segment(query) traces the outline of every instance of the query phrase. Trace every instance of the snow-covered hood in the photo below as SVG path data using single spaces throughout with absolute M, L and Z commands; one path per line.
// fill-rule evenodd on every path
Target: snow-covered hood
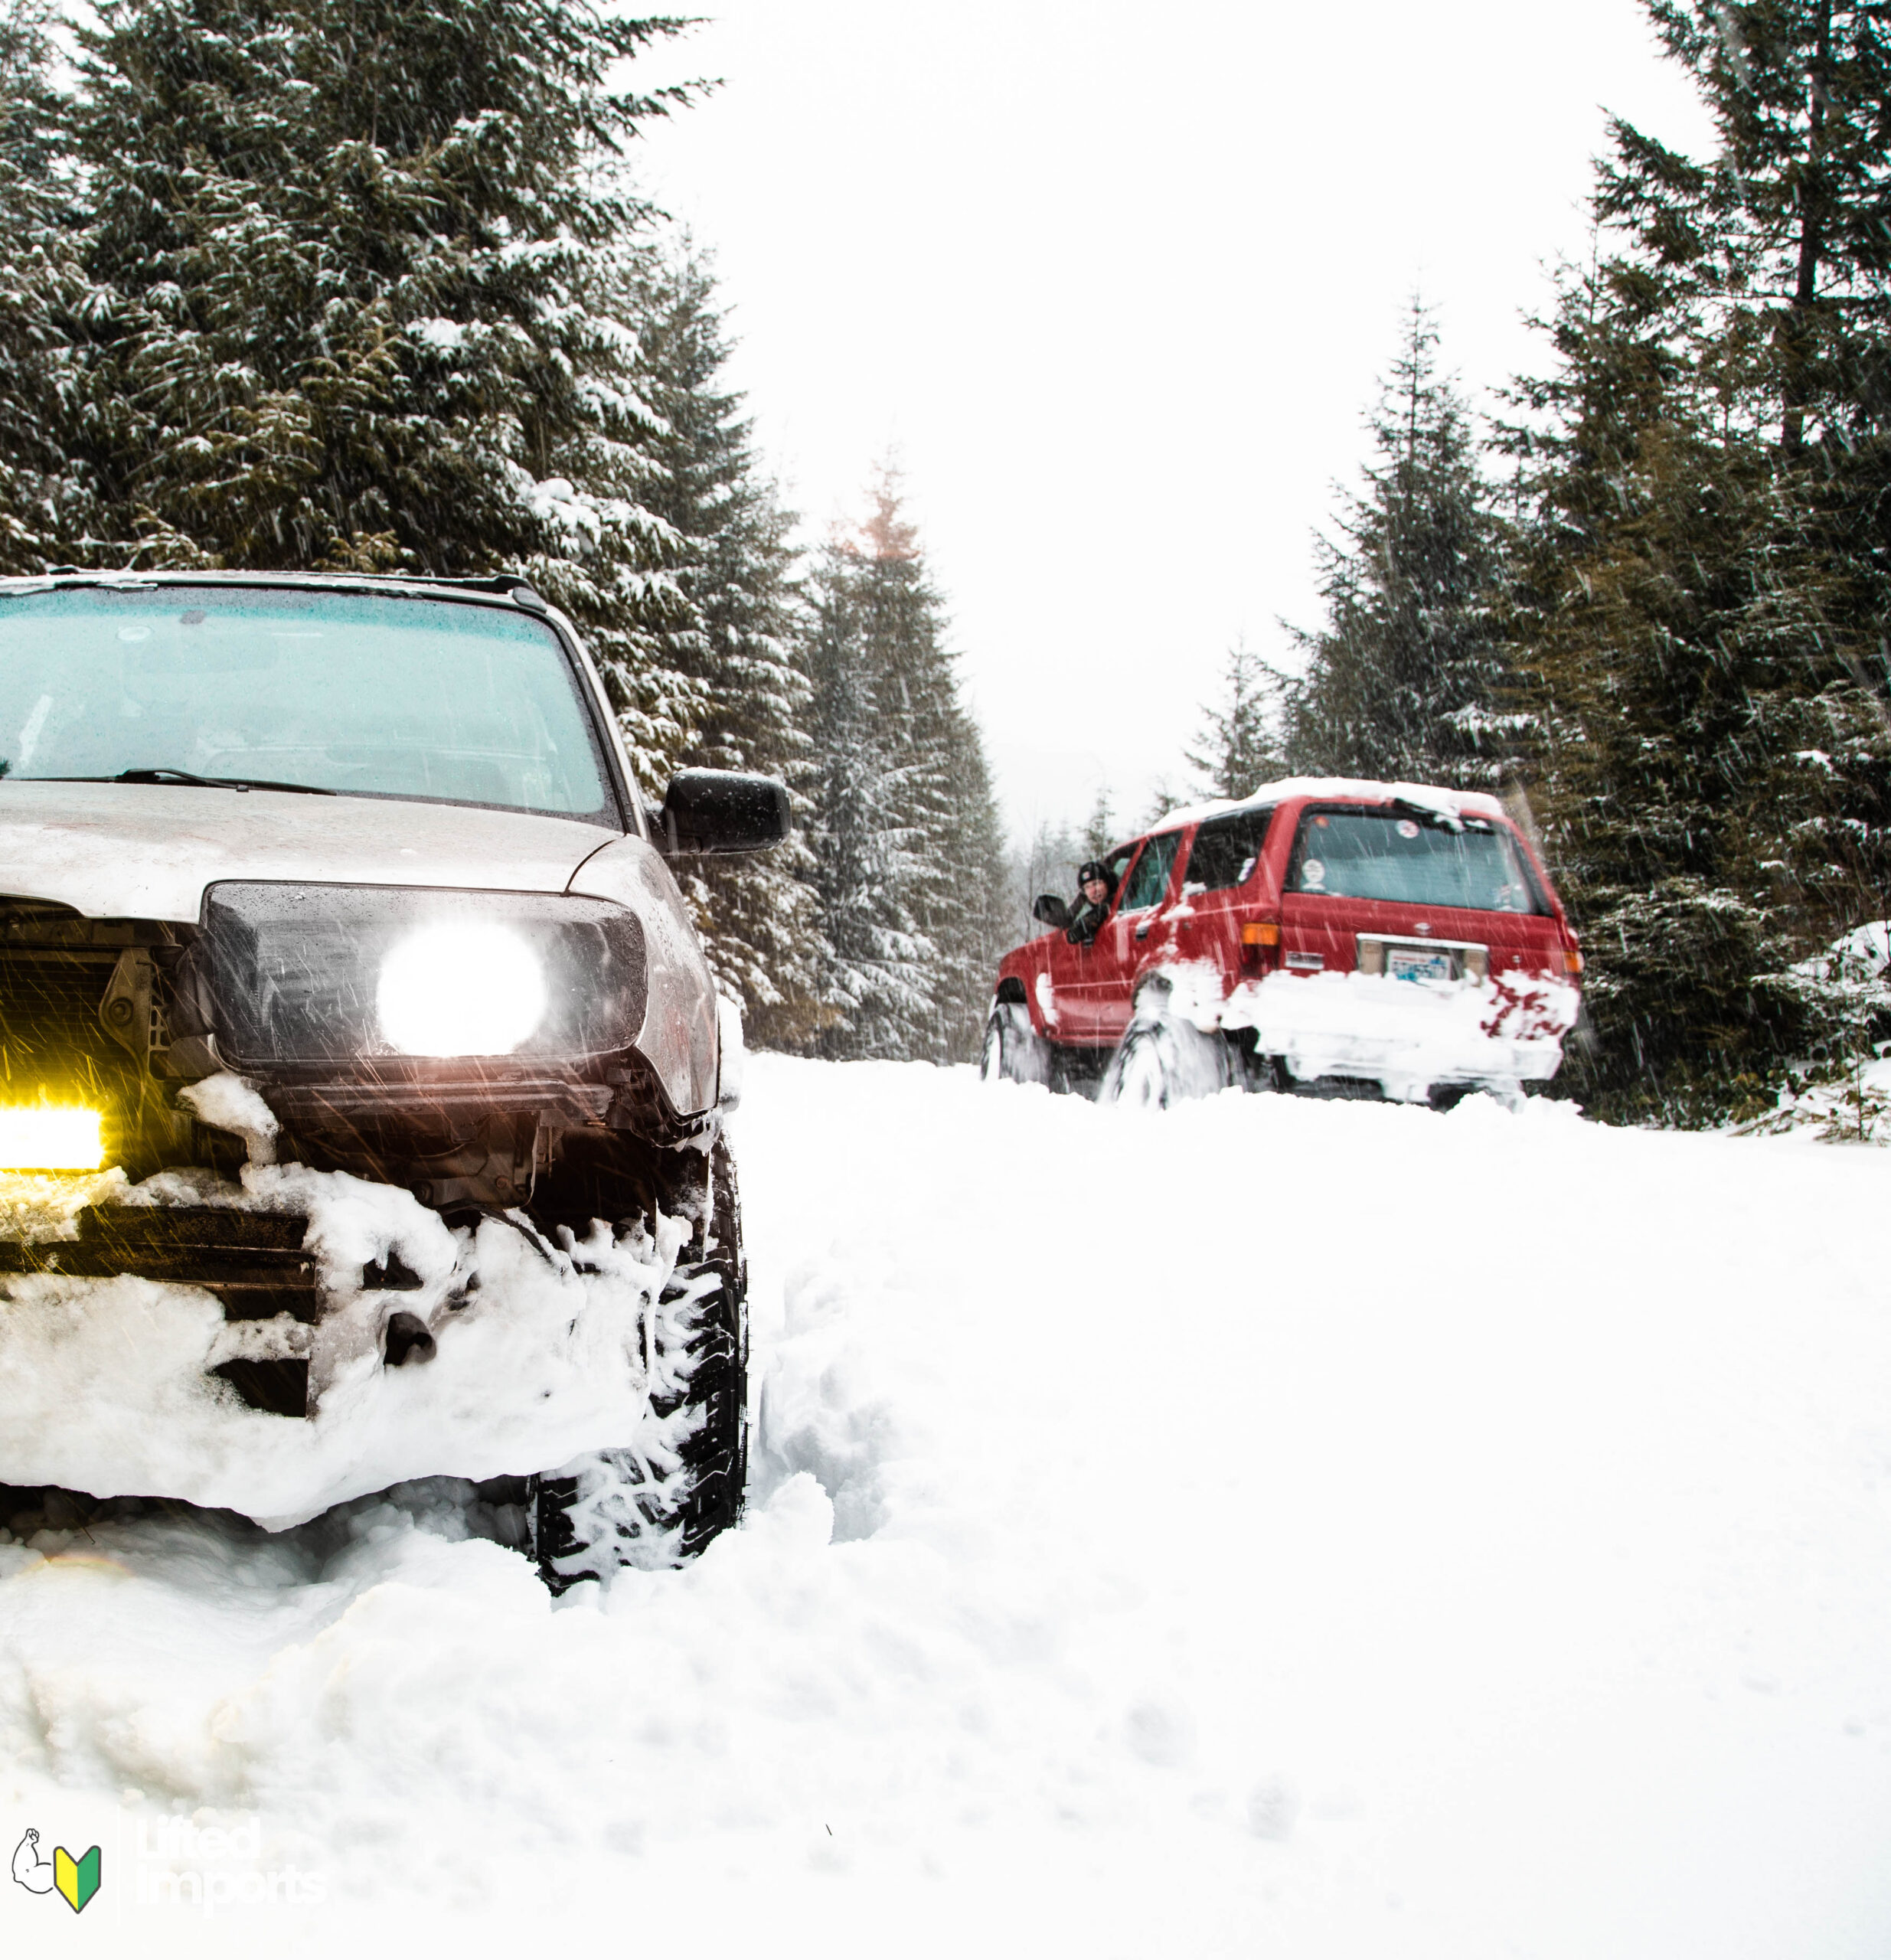
M 564 891 L 580 865 L 619 835 L 590 822 L 430 802 L 168 786 L 0 781 L 0 895 L 55 901 L 88 916 L 198 922 L 205 887 L 222 880 L 294 880 L 554 893 Z

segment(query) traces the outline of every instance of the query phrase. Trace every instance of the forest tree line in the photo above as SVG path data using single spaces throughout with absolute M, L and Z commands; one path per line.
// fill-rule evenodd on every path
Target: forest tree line
M 638 53 L 684 25 L 544 0 L 112 0 L 73 30 L 38 0 L 0 7 L 0 573 L 83 569 L 322 570 L 450 577 L 520 572 L 579 625 L 597 660 L 650 801 L 681 766 L 769 771 L 789 783 L 799 822 L 790 845 L 756 859 L 681 861 L 679 872 L 717 975 L 758 1044 L 833 1055 L 962 1058 L 975 1053 L 1003 932 L 1003 843 L 978 730 L 962 704 L 942 606 L 890 472 L 877 475 L 861 525 L 801 553 L 724 371 L 730 349 L 710 263 L 639 197 L 625 162 L 640 126 L 687 105 L 691 90 L 625 90 Z
M 1278 666 L 1238 645 L 1192 756 L 1199 792 L 1235 796 L 1285 773 L 1430 782 L 1500 792 L 1533 825 L 1588 949 L 1589 1019 L 1560 1085 L 1608 1113 L 1684 1122 L 1753 1116 L 1795 1082 L 1845 1072 L 1885 1034 L 1886 975 L 1831 949 L 1891 909 L 1891 8 L 1883 0 L 1644 0 L 1667 54 L 1687 70 L 1713 115 L 1718 152 L 1695 159 L 1618 120 L 1596 170 L 1592 254 L 1561 272 L 1546 319 L 1545 371 L 1512 385 L 1501 416 L 1481 427 L 1439 364 L 1435 324 L 1416 302 L 1370 422 L 1371 460 L 1316 553 L 1324 618 Z
M 625 163 L 640 126 L 687 106 L 691 90 L 624 88 L 638 54 L 681 24 L 531 0 L 114 0 L 74 29 L 41 0 L 0 0 L 0 571 L 190 567 L 528 576 L 586 635 L 652 799 L 680 765 L 766 769 L 790 783 L 798 834 L 774 855 L 684 869 L 714 965 L 759 1043 L 837 1056 L 965 1057 L 973 1051 L 996 955 L 1017 930 L 988 771 L 955 671 L 943 605 L 891 476 L 878 479 L 857 527 L 804 551 L 754 448 L 709 263 L 643 201 Z M 1741 1114 L 1795 1070 L 1839 1066 L 1870 1033 L 1876 980 L 1821 958 L 1846 931 L 1884 915 L 1891 803 L 1891 0 L 1645 0 L 1654 28 L 1713 111 L 1716 153 L 1693 158 L 1618 121 L 1597 168 L 1593 253 L 1561 273 L 1545 321 L 1542 372 L 1514 384 L 1502 418 L 1481 423 L 1441 371 L 1432 322 L 1415 306 L 1373 423 L 1373 459 L 1319 554 L 1324 617 L 1278 666 L 1238 646 L 1190 761 L 1200 791 L 1238 795 L 1286 769 L 1494 787 L 1532 818 L 1589 949 L 1591 1019 L 1565 1080 L 1597 1107 L 1688 1121 Z M 1101 804 L 1057 848 L 1118 841 Z

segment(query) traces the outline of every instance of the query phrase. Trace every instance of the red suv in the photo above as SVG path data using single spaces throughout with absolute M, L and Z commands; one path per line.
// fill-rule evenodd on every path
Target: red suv
M 1554 1075 L 1578 1010 L 1582 958 L 1561 904 L 1530 843 L 1492 796 L 1420 786 L 1297 779 L 1270 784 L 1247 800 L 1175 812 L 1151 832 L 1109 854 L 1115 890 L 1092 940 L 1072 939 L 1064 901 L 1040 897 L 1032 911 L 1050 929 L 1004 957 L 985 1041 L 984 1075 L 1100 1092 L 1103 1099 L 1161 1102 L 1235 1084 L 1445 1102 L 1477 1087 L 1510 1097 Z

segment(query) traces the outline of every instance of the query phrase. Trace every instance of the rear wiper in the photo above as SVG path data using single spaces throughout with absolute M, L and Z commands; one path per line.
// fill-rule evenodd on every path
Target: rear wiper
M 214 787 L 240 790 L 260 789 L 296 793 L 331 795 L 340 793 L 328 789 L 288 782 L 222 776 L 210 777 L 174 768 L 133 768 L 109 777 L 64 777 L 33 779 L 44 781 L 108 782 Z
M 1403 797 L 1394 796 L 1390 799 L 1393 808 L 1406 812 L 1425 823 L 1454 832 L 1461 832 L 1466 828 L 1464 820 L 1455 813 L 1439 806 L 1424 803 Z

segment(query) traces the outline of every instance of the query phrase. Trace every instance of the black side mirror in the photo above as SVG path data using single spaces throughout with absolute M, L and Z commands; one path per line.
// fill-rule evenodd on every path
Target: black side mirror
M 1034 901 L 1031 909 L 1032 918 L 1054 930 L 1066 930 L 1070 923 L 1070 914 L 1066 902 L 1056 894 L 1043 894 Z
M 789 835 L 792 814 L 785 784 L 771 776 L 695 768 L 679 772 L 668 784 L 662 806 L 652 818 L 653 839 L 666 854 L 732 854 L 766 849 L 782 841 Z

